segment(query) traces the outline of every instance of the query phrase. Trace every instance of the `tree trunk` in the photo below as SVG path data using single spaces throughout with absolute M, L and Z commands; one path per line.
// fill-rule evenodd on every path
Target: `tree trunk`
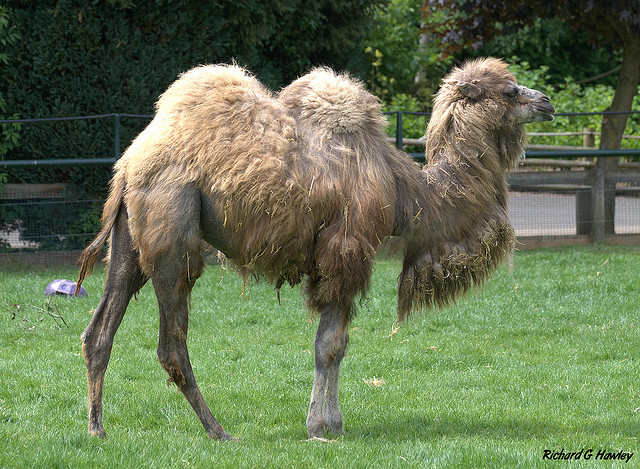
M 640 31 L 635 31 L 629 28 L 625 31 L 621 31 L 624 45 L 622 67 L 620 71 L 613 101 L 606 111 L 631 111 L 632 102 L 638 91 L 638 86 L 640 82 Z M 594 191 L 592 199 L 593 204 L 592 211 L 594 218 L 592 235 L 595 241 L 603 241 L 606 234 L 614 234 L 615 184 L 607 183 L 598 194 Z M 601 134 L 600 149 L 619 149 L 627 122 L 628 114 L 603 115 Z M 605 177 L 607 172 L 617 169 L 618 163 L 618 158 L 598 158 L 594 177 Z M 600 186 L 603 181 L 599 181 Z
M 429 42 L 430 34 L 425 30 L 426 22 L 426 17 L 427 1 L 423 0 L 421 11 L 421 21 L 418 45 L 418 69 L 414 78 L 414 82 L 416 85 L 420 85 L 426 81 L 426 71 L 424 65 L 426 47 Z
M 626 34 L 623 39 L 624 45 L 622 67 L 619 73 L 617 86 L 613 100 L 607 111 L 627 111 L 631 110 L 632 102 L 638 91 L 638 86 L 640 83 L 640 31 L 633 31 Z M 616 149 L 620 148 L 622 138 L 628 117 L 628 113 L 618 115 L 607 115 L 603 116 L 602 125 L 602 134 L 600 144 L 600 149 Z

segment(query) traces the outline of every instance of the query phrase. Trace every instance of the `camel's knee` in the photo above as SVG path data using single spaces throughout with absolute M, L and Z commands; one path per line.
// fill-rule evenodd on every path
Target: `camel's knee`
M 102 297 L 89 323 L 81 336 L 83 347 L 89 350 L 96 348 L 105 347 L 109 350 L 132 296 L 140 290 L 147 280 L 137 265 L 137 261 L 134 257 L 135 262 L 117 266 L 112 262 L 110 267 Z
M 97 374 L 103 374 L 107 367 L 110 357 L 112 343 L 96 340 L 92 340 L 95 336 L 86 337 L 84 333 L 81 338 L 82 342 L 82 351 L 88 375 L 92 377 Z
M 157 355 L 158 360 L 163 368 L 169 376 L 167 383 L 169 385 L 173 383 L 183 392 L 188 385 L 193 384 L 190 379 L 189 368 L 186 364 L 187 359 L 186 352 L 182 353 L 175 347 L 165 344 L 160 344 L 158 348 Z
M 315 346 L 315 350 L 316 362 L 327 367 L 331 367 L 335 363 L 340 362 L 347 352 L 349 337 L 347 331 L 324 331 L 324 333 L 317 336 Z
M 167 381 L 167 385 L 174 384 L 180 389 L 184 387 L 186 383 L 186 379 L 182 370 L 175 360 L 170 359 L 166 357 L 161 357 L 159 354 L 158 358 L 163 368 L 167 373 L 169 377 Z
M 108 361 L 109 355 L 111 350 L 113 339 L 113 334 L 106 330 L 104 319 L 101 310 L 97 310 L 91 321 L 85 329 L 81 336 L 82 350 L 83 356 L 88 367 L 95 364 Z
M 157 358 L 164 370 L 168 373 L 169 377 L 168 384 L 172 382 L 182 389 L 187 380 L 185 374 L 187 368 L 188 358 L 186 345 L 187 335 L 187 326 L 186 322 L 179 322 L 161 317 L 160 332 L 160 337 L 157 352 Z M 172 319 L 177 319 L 173 316 Z M 184 321 L 187 321 L 185 316 Z
M 338 305 L 332 303 L 323 306 L 315 341 L 316 365 L 331 367 L 336 360 L 339 362 L 346 353 L 347 345 L 349 340 L 348 329 L 349 318 L 344 309 Z M 346 307 L 346 312 L 350 309 Z
M 345 357 L 347 353 L 349 340 L 349 336 L 347 332 L 345 332 L 341 339 L 337 343 L 334 358 L 334 362 L 339 362 Z

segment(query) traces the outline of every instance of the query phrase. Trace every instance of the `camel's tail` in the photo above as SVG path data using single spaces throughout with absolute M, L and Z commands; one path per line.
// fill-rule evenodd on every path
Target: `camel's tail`
M 102 227 L 92 242 L 83 251 L 78 261 L 81 265 L 75 293 L 77 295 L 84 279 L 92 273 L 94 265 L 100 256 L 103 247 L 115 223 L 123 198 L 125 187 L 125 179 L 123 173 L 116 173 L 111 183 L 111 187 L 109 195 L 105 203 L 102 216 Z

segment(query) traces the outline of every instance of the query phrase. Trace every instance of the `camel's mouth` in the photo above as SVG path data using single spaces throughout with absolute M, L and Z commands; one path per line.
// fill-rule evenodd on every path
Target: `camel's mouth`
M 541 121 L 553 121 L 555 118 L 556 117 L 552 114 L 554 113 L 543 113 L 545 112 L 539 114 L 541 114 Z
M 554 118 L 555 109 L 554 107 L 546 96 L 544 96 L 544 99 L 536 103 L 534 107 L 540 121 L 553 121 L 555 117 Z

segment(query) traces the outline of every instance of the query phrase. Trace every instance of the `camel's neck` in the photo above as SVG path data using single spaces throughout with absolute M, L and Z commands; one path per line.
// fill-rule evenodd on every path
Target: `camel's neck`
M 463 138 L 455 132 L 449 132 L 442 141 L 427 141 L 429 162 L 419 174 L 415 174 L 412 197 L 403 197 L 404 222 L 398 232 L 407 242 L 403 272 L 400 278 L 398 309 L 401 319 L 413 309 L 448 304 L 474 284 L 481 283 L 495 268 L 501 259 L 513 249 L 513 231 L 508 217 L 506 173 L 510 165 L 521 153 L 523 139 L 507 142 L 486 137 Z
M 448 157 L 445 152 L 437 158 L 431 157 L 428 165 L 414 176 L 414 184 L 413 197 L 401 199 L 405 205 L 402 210 L 406 215 L 407 223 L 403 223 L 403 237 L 416 238 L 415 242 L 431 244 L 467 236 L 468 231 L 481 219 L 492 215 L 498 207 L 506 209 L 507 199 L 506 168 L 491 161 L 481 161 L 485 157 L 475 149 L 464 148 L 465 153 L 479 155 L 471 158 L 461 157 Z
M 426 138 L 426 155 L 428 163 L 423 169 L 424 181 L 419 200 L 428 214 L 419 228 L 434 234 L 436 238 L 440 235 L 445 239 L 461 237 L 481 217 L 492 216 L 497 206 L 507 209 L 507 192 L 506 173 L 520 161 L 526 142 L 526 134 L 521 124 L 498 130 L 487 128 L 485 123 L 477 122 L 470 123 L 456 115 L 457 107 L 450 119 L 441 119 L 428 128 Z

